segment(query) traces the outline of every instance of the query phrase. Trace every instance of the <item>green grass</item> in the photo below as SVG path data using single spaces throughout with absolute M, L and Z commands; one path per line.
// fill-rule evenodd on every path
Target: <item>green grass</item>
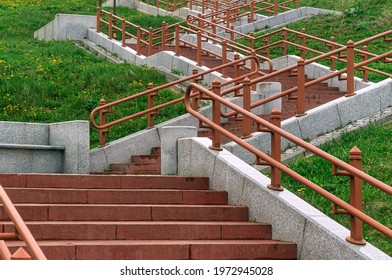
M 362 151 L 363 163 L 363 171 L 389 185 L 392 185 L 392 122 L 387 125 L 371 125 L 362 129 L 342 135 L 341 139 L 324 144 L 319 148 L 348 163 L 349 152 L 355 145 Z M 316 156 L 309 156 L 300 158 L 288 164 L 289 167 L 331 193 L 349 203 L 349 178 L 342 176 L 332 176 L 332 167 L 330 163 Z M 392 197 L 372 186 L 364 183 L 363 186 L 363 212 L 379 222 L 392 229 Z M 330 202 L 311 190 L 304 188 L 304 186 L 286 175 L 282 175 L 282 185 L 346 227 L 349 228 L 349 223 L 350 219 L 348 215 L 332 215 Z M 382 250 L 386 253 L 392 256 L 392 240 L 365 224 L 364 225 L 364 239 L 371 243 Z
M 301 5 L 341 11 L 343 15 L 320 15 L 285 25 L 287 28 L 300 31 L 305 27 L 306 33 L 317 37 L 330 40 L 333 35 L 336 42 L 345 45 L 350 40 L 356 42 L 375 35 L 392 29 L 392 3 L 388 0 L 350 0 L 346 1 L 312 0 L 302 0 Z M 369 52 L 377 54 L 382 54 L 392 49 L 392 42 L 384 42 L 380 38 L 367 45 Z M 307 40 L 307 46 L 313 49 L 320 50 L 327 53 L 330 49 L 323 44 L 314 40 Z M 392 74 L 392 64 L 386 64 L 379 62 L 373 62 L 370 67 Z M 377 82 L 386 78 L 386 76 L 370 73 L 369 77 L 370 81 Z M 271 57 L 275 58 L 282 55 L 282 49 L 278 48 L 271 49 Z M 299 55 L 302 53 L 289 45 L 288 54 Z M 300 45 L 300 39 L 296 39 L 294 35 L 290 35 L 288 39 Z M 336 69 L 346 68 L 345 64 L 336 62 Z M 308 51 L 306 57 L 308 59 L 317 55 Z M 238 41 L 246 45 L 250 44 L 246 41 L 240 38 Z M 271 42 L 281 40 L 281 37 L 273 37 Z M 324 60 L 319 63 L 329 66 L 329 61 Z M 355 75 L 362 78 L 362 72 L 356 71 Z M 255 34 L 256 37 L 265 34 L 265 32 L 259 32 Z M 255 47 L 261 47 L 261 43 L 256 42 Z M 359 57 L 356 61 L 360 61 Z
M 43 122 L 47 123 L 74 120 L 88 120 L 91 110 L 99 105 L 99 100 L 103 98 L 109 102 L 146 90 L 149 82 L 153 82 L 155 86 L 167 83 L 164 76 L 153 69 L 128 64 L 116 65 L 99 58 L 76 46 L 73 42 L 57 41 L 46 42 L 35 40 L 32 33 L 53 19 L 56 13 L 68 13 L 95 14 L 96 1 L 61 1 L 57 0 L 41 1 L 36 0 L 22 1 L 10 1 L 0 0 L 0 121 Z M 108 135 L 108 141 L 119 138 L 146 127 L 146 117 L 137 120 L 128 122 L 114 128 Z M 160 26 L 163 18 L 142 15 L 133 9 L 120 8 L 119 12 L 123 14 L 129 13 L 128 18 L 137 22 L 144 23 L 146 28 L 151 23 L 154 28 Z M 124 116 L 146 107 L 145 100 L 142 99 L 118 108 L 108 115 L 109 119 L 115 117 Z M 186 111 L 180 103 L 172 109 L 173 115 L 163 111 L 161 115 L 157 117 L 157 122 L 162 122 Z M 158 104 L 179 97 L 175 92 L 165 91 L 155 98 Z M 91 127 L 91 147 L 97 146 L 98 141 L 98 132 Z

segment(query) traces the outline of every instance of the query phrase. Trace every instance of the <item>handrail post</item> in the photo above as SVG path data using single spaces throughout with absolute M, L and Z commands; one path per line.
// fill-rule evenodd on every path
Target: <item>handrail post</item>
M 113 25 L 112 27 L 113 23 L 113 18 L 112 13 L 109 13 L 109 39 L 112 39 L 113 37 L 113 33 L 112 35 L 113 29 Z
M 175 56 L 179 56 L 180 50 L 179 29 L 179 25 L 178 22 L 175 26 Z
M 362 81 L 366 82 L 370 81 L 368 79 L 368 70 L 364 68 L 362 69 L 363 73 L 363 79 Z M 361 55 L 359 55 L 363 57 L 363 61 L 366 61 L 368 59 L 368 55 L 365 53 Z M 363 47 L 363 51 L 366 52 L 368 51 L 368 47 L 366 45 Z
M 216 125 L 221 126 L 221 115 L 220 102 L 213 98 L 212 101 L 212 120 Z M 215 150 L 222 150 L 220 143 L 221 133 L 213 128 L 212 133 L 212 145 L 208 148 Z M 212 91 L 215 95 L 220 96 L 221 88 L 221 82 L 217 79 L 215 79 L 212 83 Z
M 234 73 L 233 74 L 234 77 L 232 78 L 234 79 L 238 78 L 240 75 L 239 63 L 235 63 L 233 66 L 234 69 L 233 70 Z M 237 53 L 235 53 L 234 56 L 234 60 L 237 61 L 240 59 L 240 55 Z M 234 96 L 238 96 L 239 94 L 238 95 L 238 90 L 235 90 Z M 235 82 L 234 84 L 235 86 L 239 84 L 239 82 Z
M 256 64 L 255 60 L 252 59 L 251 62 L 251 72 L 254 72 L 256 69 Z M 250 56 L 256 57 L 256 53 L 254 49 L 252 49 L 250 54 L 252 55 Z M 256 83 L 253 83 L 251 87 L 252 87 L 252 90 L 256 90 Z M 253 78 L 252 76 L 251 78 Z M 256 76 L 257 78 L 257 75 Z
M 331 61 L 330 66 L 330 70 L 333 70 L 334 72 L 335 68 L 335 60 L 332 56 L 330 59 Z M 331 45 L 331 51 L 334 51 L 335 49 L 335 44 L 332 44 L 335 42 L 335 38 L 333 35 L 330 40 L 332 42 Z
M 201 33 L 200 29 L 197 33 L 197 66 L 201 66 L 203 65 L 202 62 L 202 42 Z
M 204 16 L 205 12 L 205 0 L 202 0 L 202 13 Z
M 231 27 L 230 25 L 230 37 L 231 41 L 234 41 L 235 37 L 234 32 L 235 29 L 233 24 Z
M 122 21 L 122 47 L 125 47 L 126 45 L 126 21 L 124 18 Z
M 347 91 L 345 96 L 347 97 L 355 95 L 354 88 L 354 42 L 351 40 L 350 39 L 347 43 L 347 87 Z
M 362 211 L 362 181 L 360 178 L 350 175 L 350 205 L 354 207 L 360 211 Z M 366 243 L 364 239 L 363 241 L 362 221 L 356 217 L 350 214 L 350 236 L 345 239 L 349 242 L 358 245 L 365 245 Z M 349 161 L 350 159 L 350 165 L 362 171 L 362 152 L 355 146 L 350 152 Z
M 166 40 L 166 38 L 167 24 L 164 20 L 162 23 L 162 39 L 161 43 L 162 45 L 161 50 L 163 51 L 165 50 Z
M 248 111 L 249 113 L 251 110 L 251 93 L 250 80 L 247 76 L 243 81 L 243 109 Z M 244 139 L 252 137 L 251 130 L 251 121 L 252 120 L 247 117 L 243 116 L 242 118 L 243 124 L 243 134 L 241 138 Z
M 99 7 L 96 10 L 96 32 L 99 33 L 100 31 L 100 27 L 101 15 L 101 11 Z
M 305 60 L 301 58 L 300 58 L 297 63 L 297 88 L 298 86 L 297 95 L 297 110 L 296 117 L 298 117 L 306 115 L 305 110 Z
M 302 47 L 301 56 L 303 59 L 306 59 L 306 49 L 305 51 L 306 45 L 306 37 L 307 36 L 303 35 L 301 37 L 301 43 Z M 306 30 L 304 27 L 301 32 L 304 34 L 306 34 Z
M 198 102 L 200 98 L 200 92 L 197 92 L 199 93 L 195 95 L 192 100 L 192 107 L 196 112 L 199 108 L 199 106 Z M 192 70 L 192 75 L 194 75 L 198 74 L 198 68 L 194 67 Z M 192 82 L 194 83 L 198 83 L 201 78 L 199 77 L 195 77 Z M 192 90 L 192 94 L 194 94 L 196 93 L 193 88 Z
M 272 158 L 280 163 L 281 161 L 281 136 L 273 131 L 271 131 L 271 156 Z M 267 187 L 270 189 L 277 191 L 283 191 L 284 189 L 281 185 L 281 171 L 277 168 L 272 165 L 271 166 L 271 182 Z M 282 115 L 281 111 L 276 108 L 272 110 L 271 115 L 271 124 L 272 124 L 279 128 L 281 127 L 281 123 Z
M 283 51 L 283 56 L 287 55 L 287 42 L 286 44 L 287 38 L 287 32 L 285 29 L 282 31 L 283 35 L 282 33 L 283 47 L 282 45 Z M 267 57 L 269 57 L 268 55 Z
M 227 42 L 228 41 L 224 40 L 222 42 L 222 65 L 226 64 L 227 62 Z M 223 67 L 225 68 L 222 68 L 222 76 L 223 78 L 227 78 L 228 76 L 228 71 L 227 67 Z
M 254 0 L 251 1 L 250 12 L 250 17 L 248 19 L 248 23 L 253 23 L 254 21 L 254 17 L 255 11 L 254 13 L 255 7 L 255 5 Z
M 189 0 L 189 9 L 192 10 L 193 10 L 193 0 Z
M 156 93 L 152 91 L 148 95 L 148 103 L 147 101 L 148 109 L 149 109 L 153 108 L 154 104 L 154 100 L 153 99 L 155 95 L 156 97 Z M 148 115 L 148 126 L 147 124 L 148 129 L 150 129 L 154 127 L 154 115 L 157 113 L 153 112 L 149 112 Z M 148 90 L 152 90 L 154 87 L 154 85 L 151 81 L 148 85 Z
M 230 28 L 230 19 L 231 15 L 229 14 L 231 13 L 230 9 L 228 9 L 226 15 L 226 28 Z
M 137 28 L 137 44 L 136 49 L 137 55 L 140 55 L 141 43 L 141 28 L 139 25 Z
M 254 32 L 250 32 L 249 36 L 251 37 L 250 40 L 249 44 L 250 42 L 250 48 L 253 49 L 254 49 Z
M 149 29 L 149 36 L 148 51 L 148 55 L 149 57 L 152 53 L 153 41 L 153 30 L 151 26 Z
M 172 12 L 176 10 L 177 6 L 177 0 L 174 0 L 173 6 L 171 12 L 172 10 Z
M 277 9 L 277 0 L 274 0 L 274 15 L 277 15 L 278 14 Z
M 296 9 L 299 9 L 300 7 L 300 0 L 296 0 Z
M 106 146 L 106 133 L 107 133 L 111 130 L 108 128 L 106 129 L 99 129 L 99 147 L 103 147 Z M 99 116 L 100 126 L 102 126 L 106 124 L 106 113 L 110 112 L 108 108 L 104 108 L 106 109 L 101 109 L 99 112 Z M 101 98 L 100 102 L 100 106 L 102 106 L 106 104 L 105 100 Z

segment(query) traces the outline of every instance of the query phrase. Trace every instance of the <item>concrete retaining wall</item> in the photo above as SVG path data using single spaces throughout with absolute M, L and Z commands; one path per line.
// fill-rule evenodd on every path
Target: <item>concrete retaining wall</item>
M 35 32 L 34 33 L 34 38 L 47 41 L 54 40 L 79 40 L 83 39 L 87 37 L 87 32 L 88 28 L 95 27 L 96 23 L 96 16 L 79 15 L 63 14 L 56 14 L 55 19 L 44 26 Z
M 0 173 L 71 173 L 80 174 L 89 173 L 90 169 L 89 164 L 89 123 L 86 121 L 73 121 L 50 124 L 23 123 L 13 122 L 0 122 L 0 129 L 2 133 L 0 136 Z
M 188 176 L 201 176 L 210 178 L 210 189 L 227 191 L 229 195 L 229 205 L 246 205 L 249 209 L 249 216 L 250 220 L 272 224 L 273 230 L 273 239 L 295 242 L 298 247 L 298 259 L 329 259 L 333 260 L 350 259 L 382 259 L 386 260 L 391 258 L 370 244 L 363 246 L 357 246 L 344 241 L 349 234 L 348 230 L 296 196 L 287 190 L 280 192 L 269 190 L 266 186 L 271 182 L 268 178 L 226 150 L 220 151 L 214 151 L 208 148 L 212 143 L 208 138 L 187 138 L 178 140 L 178 169 L 179 175 Z

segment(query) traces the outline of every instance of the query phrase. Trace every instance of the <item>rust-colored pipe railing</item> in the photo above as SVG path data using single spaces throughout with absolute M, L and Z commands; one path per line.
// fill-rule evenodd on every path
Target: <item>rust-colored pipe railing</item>
M 150 116 L 150 118 L 160 109 L 182 102 L 184 97 L 179 98 L 147 109 L 111 122 L 107 123 L 105 115 L 109 112 L 111 108 L 123 103 L 146 95 L 153 95 L 157 93 L 161 90 L 167 88 L 192 80 L 198 79 L 212 72 L 221 70 L 226 67 L 231 67 L 235 65 L 240 65 L 248 60 L 253 60 L 258 62 L 258 59 L 254 56 L 248 56 L 213 68 L 203 72 L 194 74 L 188 77 L 185 77 L 180 79 L 155 88 L 152 87 L 146 91 L 134 95 L 106 104 L 105 100 L 101 100 L 100 105 L 91 112 L 90 119 L 92 126 L 100 131 L 100 147 L 106 146 L 106 134 L 110 131 L 110 127 L 146 114 Z M 259 73 L 259 63 L 256 63 L 256 70 L 234 78 L 222 84 L 224 86 L 241 81 L 246 77 L 255 75 Z M 95 116 L 98 112 L 100 123 L 99 125 L 95 123 Z M 150 120 L 149 127 L 152 127 L 152 120 Z M 150 104 L 153 103 L 151 99 Z
M 274 125 L 225 99 L 219 95 L 206 89 L 195 83 L 191 83 L 188 87 L 186 91 L 184 100 L 186 108 L 189 113 L 214 130 L 219 131 L 219 134 L 227 137 L 272 166 L 303 184 L 346 211 L 352 216 L 364 222 L 392 239 L 392 230 L 367 215 L 360 210 L 339 198 L 287 167 L 278 160 L 272 157 L 267 155 L 243 140 L 194 110 L 192 108 L 190 104 L 190 93 L 195 90 L 201 92 L 210 99 L 216 100 L 216 106 L 213 110 L 220 112 L 220 104 L 230 108 L 235 112 L 249 118 L 258 124 L 316 155 L 330 162 L 335 166 L 340 168 L 351 176 L 362 180 L 392 196 L 392 187 L 363 172 L 356 167 L 344 162 L 299 138 Z M 215 148 L 219 147 L 220 139 L 214 139 Z M 215 81 L 215 87 L 219 89 L 219 81 Z M 359 237 L 355 234 L 350 235 L 351 238 Z M 349 229 L 355 232 L 355 227 Z M 363 241 L 361 240 L 353 240 L 359 242 Z M 354 241 L 347 238 L 348 241 Z M 271 181 L 271 184 L 275 183 Z
M 0 184 L 0 201 L 7 214 L 13 223 L 15 228 L 15 233 L 0 233 L 0 254 L 3 259 L 22 259 L 29 258 L 29 255 L 22 249 L 18 250 L 17 254 L 11 255 L 4 241 L 4 240 L 15 239 L 19 239 L 25 242 L 30 253 L 34 259 L 39 260 L 47 260 L 41 249 L 34 238 L 21 217 L 9 198 L 2 186 Z

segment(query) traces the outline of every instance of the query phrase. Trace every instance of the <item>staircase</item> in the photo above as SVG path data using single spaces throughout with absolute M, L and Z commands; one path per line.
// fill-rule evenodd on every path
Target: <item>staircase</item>
M 193 178 L 173 176 L 135 175 L 73 175 L 1 174 L 0 179 L 8 194 L 46 255 L 48 259 L 86 260 L 99 259 L 276 259 L 296 259 L 296 244 L 271 240 L 271 225 L 249 222 L 247 206 L 227 206 L 227 192 L 208 190 L 208 178 Z M 10 232 L 14 228 L 1 207 L 0 210 L 0 232 Z M 19 241 L 6 241 L 13 251 L 23 244 Z

